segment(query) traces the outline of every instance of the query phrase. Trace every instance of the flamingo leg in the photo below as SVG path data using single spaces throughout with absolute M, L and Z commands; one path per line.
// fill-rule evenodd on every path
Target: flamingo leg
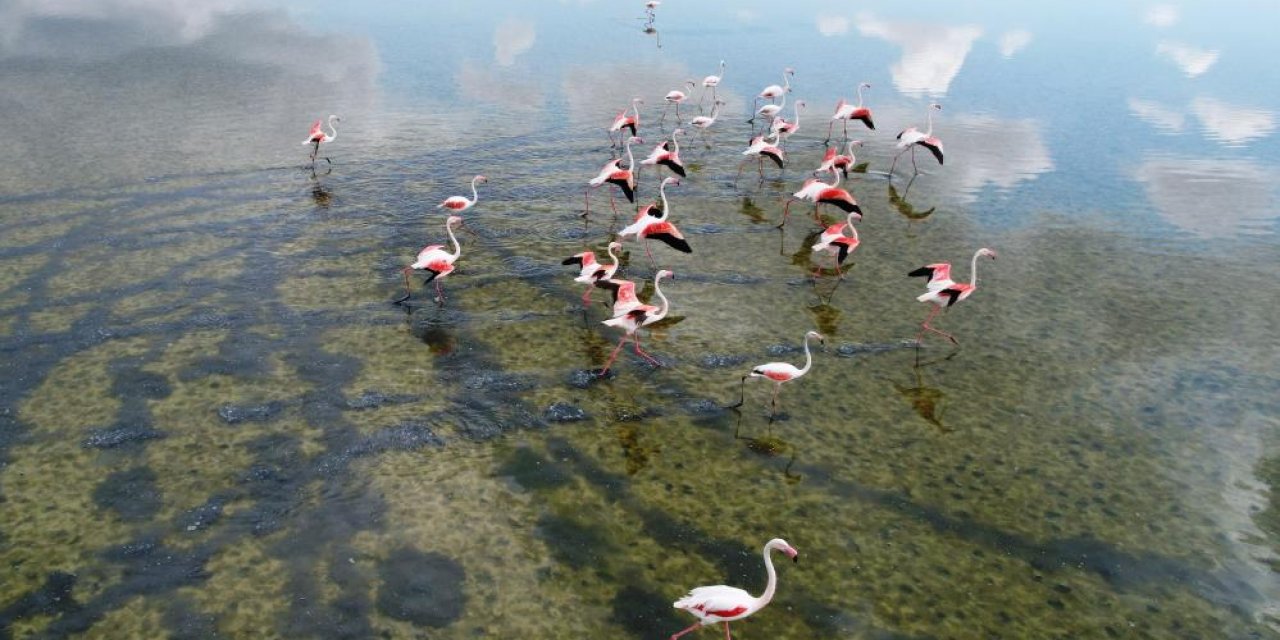
M 736 185 L 746 164 L 750 160 L 745 160 L 740 163 L 737 174 L 736 173 L 734 184 Z
M 440 306 L 443 306 L 445 299 L 439 279 L 437 278 L 435 281 L 437 292 L 437 301 Z
M 626 340 L 627 336 L 625 334 L 619 341 L 606 363 L 598 375 L 602 377 L 607 374 L 609 370 Z
M 789 215 L 789 205 L 796 199 L 792 198 L 785 203 L 784 208 L 784 215 L 779 225 L 777 225 L 777 228 L 782 228 L 785 224 L 788 219 Z
M 677 633 L 672 635 L 668 640 L 677 640 L 681 637 L 697 629 L 703 625 L 699 622 Z
M 776 415 L 777 411 L 777 401 L 778 397 L 781 387 L 781 383 L 775 383 L 775 389 L 772 395 L 771 404 L 772 410 L 770 415 Z
M 585 209 L 584 213 L 582 215 L 585 219 L 589 214 L 589 195 L 591 191 L 590 187 L 584 191 Z
M 618 215 L 618 211 L 616 205 L 616 199 L 611 189 L 610 194 L 610 201 L 611 207 L 616 217 Z
M 399 303 L 408 300 L 411 296 L 411 287 L 409 277 L 409 273 L 412 267 L 405 267 L 402 271 L 405 283 L 405 288 L 406 292 L 404 297 L 396 300 L 395 303 Z
M 840 279 L 844 279 L 844 276 L 841 270 L 841 266 L 839 261 L 838 254 L 832 254 L 833 261 L 833 265 Z
M 727 621 L 723 623 L 724 627 L 725 635 L 725 640 L 732 640 L 732 636 L 731 636 L 729 627 L 729 623 Z
M 319 140 L 315 140 L 313 144 L 313 150 L 310 156 L 311 163 L 314 164 L 318 153 Z
M 679 107 L 680 103 L 678 101 L 676 104 L 675 102 L 676 121 L 677 125 L 681 124 L 681 117 L 679 113 Z
M 891 162 L 891 167 L 889 171 L 890 179 L 896 166 L 896 162 L 898 161 L 902 154 L 907 152 L 907 149 L 904 149 L 897 154 L 896 154 L 892 163 Z
M 662 363 L 646 352 L 640 347 L 639 335 L 637 331 L 632 338 L 635 353 L 646 359 L 648 361 L 655 366 L 661 367 Z
M 745 382 L 749 375 L 749 374 L 742 376 L 740 387 L 740 399 L 738 403 L 730 405 L 725 408 L 735 408 L 743 406 L 745 402 Z
M 847 133 L 848 120 L 846 119 L 843 123 L 843 138 L 846 142 L 848 139 L 848 131 Z
M 916 162 L 915 151 L 915 145 L 910 146 L 910 157 L 912 162 L 913 170 L 913 175 L 918 175 L 919 173 L 918 167 Z
M 763 169 L 763 156 L 758 157 L 758 171 L 761 182 L 764 178 Z
M 647 238 L 645 238 L 645 251 L 651 263 L 651 266 L 655 269 L 657 268 L 656 261 L 652 255 L 649 242 Z
M 594 287 L 594 284 L 588 286 L 584 293 L 582 297 L 582 301 L 584 305 L 590 305 L 590 295 Z
M 834 122 L 832 119 L 829 123 L 828 133 L 826 138 L 823 142 L 824 146 L 830 141 Z
M 945 337 L 953 343 L 958 345 L 958 342 L 954 336 L 946 332 L 936 329 L 929 324 L 932 320 L 941 310 L 941 306 L 935 305 L 926 319 L 921 325 L 922 329 L 920 333 L 917 337 L 917 344 L 921 343 L 923 336 L 926 331 L 936 333 Z

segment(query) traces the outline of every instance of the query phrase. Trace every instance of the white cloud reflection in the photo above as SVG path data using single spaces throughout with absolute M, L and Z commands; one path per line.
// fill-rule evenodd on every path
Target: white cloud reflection
M 817 27 L 820 34 L 827 37 L 843 35 L 847 34 L 851 25 L 849 19 L 843 16 L 823 15 L 817 16 Z
M 869 14 L 861 14 L 857 21 L 858 30 L 864 36 L 880 38 L 903 47 L 903 55 L 890 69 L 895 87 L 902 93 L 915 94 L 944 95 L 961 68 L 975 40 L 983 34 L 978 26 L 949 26 L 914 23 L 891 23 L 882 21 Z
M 1162 41 L 1157 45 L 1156 53 L 1170 60 L 1182 70 L 1185 75 L 1192 78 L 1201 75 L 1209 70 L 1216 62 L 1219 56 L 1219 50 L 1209 50 L 1181 43 L 1169 41 Z
M 499 66 L 512 66 L 518 56 L 530 50 L 535 42 L 536 38 L 535 26 L 530 21 L 514 18 L 508 18 L 496 27 L 493 38 L 495 53 L 495 60 Z
M 1004 33 L 999 40 L 999 48 L 1001 55 L 1005 58 L 1010 58 L 1031 43 L 1033 36 L 1031 32 L 1023 29 L 1017 29 Z
M 1235 106 L 1212 98 L 1198 97 L 1191 102 L 1191 111 L 1200 122 L 1207 136 L 1212 139 L 1228 146 L 1242 146 L 1250 141 L 1270 135 L 1275 129 L 1275 114 L 1267 110 L 1255 108 Z
M 1241 234 L 1265 232 L 1277 214 L 1275 186 L 1277 177 L 1274 172 L 1247 161 L 1175 156 L 1161 156 L 1146 159 L 1135 171 L 1135 176 L 1143 185 L 1150 201 L 1163 217 L 1178 227 L 1206 238 L 1235 236 Z
M 1155 102 L 1134 98 L 1129 98 L 1128 105 L 1130 112 L 1143 121 L 1166 133 L 1177 133 L 1183 131 L 1185 126 L 1185 115 L 1181 112 Z
M 1151 25 L 1162 28 L 1170 27 L 1178 22 L 1180 15 L 1177 7 L 1170 5 L 1162 4 L 1151 6 L 1147 11 L 1144 17 L 1144 22 Z

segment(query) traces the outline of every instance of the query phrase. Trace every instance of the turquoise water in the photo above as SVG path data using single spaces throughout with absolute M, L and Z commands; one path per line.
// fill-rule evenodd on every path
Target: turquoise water
M 10 364 L 0 386 L 0 633 L 13 637 L 668 637 L 694 620 L 669 605 L 693 586 L 722 583 L 762 590 L 761 546 L 783 536 L 802 553 L 799 564 L 783 563 L 775 602 L 733 629 L 736 638 L 1117 637 L 1251 638 L 1280 636 L 1276 300 L 1276 88 L 1266 82 L 1276 10 L 1243 4 L 1039 7 L 872 4 L 844 10 L 817 3 L 682 3 L 670 0 L 648 22 L 641 3 L 464 3 L 413 7 L 327 3 L 8 7 L 0 57 L 9 157 L 0 168 L 0 352 Z M 660 369 L 624 351 L 608 378 L 593 377 L 618 341 L 599 292 L 586 308 L 563 257 L 604 248 L 630 213 L 615 218 L 602 190 L 582 218 L 584 183 L 615 154 L 602 130 L 633 96 L 643 97 L 644 151 L 659 141 L 663 94 L 716 71 L 723 58 L 725 112 L 707 135 L 681 141 L 689 176 L 670 191 L 671 215 L 695 250 L 690 256 L 653 245 L 672 312 L 641 339 Z M 784 201 L 822 157 L 827 113 L 863 80 L 878 129 L 852 124 L 866 169 L 847 180 L 865 215 L 845 279 L 814 271 L 817 230 L 805 204 L 777 231 Z M 753 94 L 795 68 L 789 103 L 807 101 L 785 170 L 736 176 Z M 441 308 L 425 287 L 405 306 L 400 271 L 423 245 L 445 241 L 439 200 L 464 192 L 475 173 L 487 174 Z M 922 264 L 948 260 L 967 279 L 969 256 L 985 245 L 1000 256 L 980 263 L 979 290 L 934 322 L 961 346 L 930 336 L 918 348 L 920 282 L 904 275 Z M 809 375 L 782 388 L 779 415 L 770 416 L 768 382 L 748 380 L 743 408 L 732 411 L 743 373 L 768 360 L 803 363 L 802 336 L 811 329 L 827 336 Z M 946 165 L 920 155 L 921 175 L 887 175 L 898 129 L 924 125 L 925 106 L 935 100 Z M 300 143 L 311 120 L 340 113 L 339 134 L 313 172 Z M 639 243 L 626 239 L 621 276 L 650 283 L 654 272 Z M 657 172 L 644 170 L 637 203 L 657 197 Z

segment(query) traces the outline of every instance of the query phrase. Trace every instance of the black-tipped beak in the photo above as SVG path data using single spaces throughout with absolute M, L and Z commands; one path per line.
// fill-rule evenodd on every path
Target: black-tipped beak
M 798 564 L 798 560 L 799 560 L 798 554 L 792 557 L 794 563 Z

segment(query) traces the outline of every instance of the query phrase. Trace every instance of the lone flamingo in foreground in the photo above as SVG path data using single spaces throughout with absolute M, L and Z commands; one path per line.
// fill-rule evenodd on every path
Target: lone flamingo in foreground
M 620 159 L 612 159 L 603 166 L 596 176 L 588 182 L 588 188 L 584 194 L 586 205 L 586 211 L 583 216 L 589 215 L 589 195 L 592 190 L 600 187 L 607 182 L 618 187 L 629 202 L 634 202 L 636 181 L 634 169 L 635 163 L 631 147 L 632 143 L 643 143 L 642 139 L 634 136 L 627 139 L 625 144 L 628 166 L 625 170 L 620 167 Z M 610 192 L 610 202 L 616 216 L 617 210 L 613 194 Z
M 474 206 L 478 201 L 477 184 L 487 183 L 487 178 L 482 175 L 476 175 L 471 182 L 471 187 L 473 194 L 472 198 L 468 199 L 464 196 L 451 196 L 440 203 L 437 208 L 447 209 L 454 212 L 459 212 L 464 211 Z
M 821 235 L 819 241 L 812 246 L 812 252 L 827 252 L 833 257 L 833 264 L 838 276 L 843 280 L 843 274 L 840 268 L 850 253 L 859 246 L 860 242 L 857 230 L 853 223 L 862 218 L 861 214 L 856 212 L 850 212 L 847 217 L 846 222 L 830 225 Z M 846 236 L 843 231 L 846 226 L 850 230 L 851 236 Z M 819 273 L 819 268 L 814 272 L 815 278 Z
M 863 90 L 871 87 L 870 83 L 862 82 L 857 89 L 858 101 L 857 105 L 849 105 L 842 97 L 837 104 L 835 112 L 830 120 L 827 138 L 824 143 L 830 140 L 833 126 L 836 120 L 843 120 L 844 138 L 848 139 L 847 125 L 850 120 L 861 120 L 871 131 L 875 129 L 871 111 L 863 105 Z
M 310 160 L 314 165 L 320 144 L 332 142 L 337 137 L 335 123 L 342 121 L 337 115 L 330 115 L 327 120 L 332 133 L 324 133 L 322 126 L 322 120 L 317 119 L 312 125 L 310 131 L 308 139 L 302 142 L 302 145 L 312 145 L 313 149 L 310 155 Z M 324 157 L 327 163 L 333 164 L 328 157 Z
M 706 96 L 706 89 L 710 88 L 712 93 L 713 105 L 717 99 L 716 90 L 722 80 L 725 67 L 725 61 L 720 59 L 719 66 L 719 71 L 717 75 L 709 75 L 704 78 L 702 82 L 704 89 L 699 101 L 700 109 Z
M 460 245 L 453 231 L 453 226 L 462 222 L 462 217 L 451 214 L 446 221 L 446 231 L 455 248 L 453 253 L 446 252 L 443 245 L 430 245 L 425 247 L 419 252 L 414 263 L 402 269 L 405 282 L 406 292 L 405 296 L 395 301 L 397 304 L 409 299 L 411 295 L 409 276 L 410 271 L 417 270 L 425 271 L 429 274 L 423 284 L 435 281 L 437 292 L 436 301 L 443 306 L 444 300 L 444 295 L 439 281 L 455 270 L 454 264 L 461 254 Z
M 745 401 L 745 380 L 750 377 L 765 377 L 773 381 L 775 385 L 771 401 L 772 414 L 776 414 L 777 408 L 777 400 L 782 384 L 800 378 L 810 371 L 812 364 L 812 356 L 809 344 L 810 338 L 817 338 L 825 345 L 825 337 L 815 331 L 810 331 L 805 334 L 804 345 L 806 363 L 803 368 L 798 368 L 787 362 L 772 362 L 760 365 L 754 368 L 747 374 L 742 377 L 740 389 L 740 402 L 728 408 L 741 407 Z
M 915 161 L 915 147 L 920 146 L 929 150 L 941 165 L 944 163 L 944 154 L 942 141 L 938 138 L 933 136 L 933 112 L 943 108 L 940 104 L 935 103 L 930 105 L 927 111 L 927 130 L 922 133 L 913 127 L 904 130 L 897 135 L 898 142 L 897 147 L 902 150 L 895 156 L 889 172 L 891 176 L 898 160 L 903 153 L 910 151 L 913 168 L 916 174 L 920 173 Z
M 610 242 L 605 253 L 613 260 L 611 264 L 605 265 L 598 262 L 593 251 L 587 251 L 579 253 L 562 261 L 563 265 L 575 264 L 580 265 L 580 273 L 573 281 L 589 285 L 581 298 L 584 305 L 589 304 L 591 291 L 602 281 L 612 278 L 619 268 L 619 260 L 613 252 L 623 246 L 618 242 Z
M 633 235 L 644 241 L 646 254 L 649 258 L 652 265 L 656 266 L 648 242 L 650 238 L 657 239 L 677 250 L 686 253 L 692 253 L 691 247 L 677 228 L 669 222 L 670 208 L 664 189 L 670 184 L 679 186 L 680 180 L 674 177 L 666 177 L 660 185 L 661 208 L 655 202 L 641 208 L 633 223 L 619 231 L 618 237 L 623 238 Z
M 676 608 L 687 611 L 698 619 L 697 623 L 671 636 L 670 640 L 674 640 L 703 626 L 723 623 L 726 640 L 731 640 L 729 622 L 741 620 L 764 608 L 771 600 L 776 590 L 777 576 L 770 554 L 770 550 L 779 550 L 798 563 L 798 551 L 783 539 L 775 538 L 764 545 L 763 554 L 767 575 L 767 585 L 760 597 L 754 597 L 742 589 L 721 585 L 697 587 L 672 605 Z
M 655 366 L 661 366 L 661 363 L 646 352 L 641 347 L 637 333 L 640 328 L 653 324 L 666 316 L 669 310 L 669 302 L 660 289 L 659 284 L 663 277 L 674 277 L 674 273 L 669 270 L 660 270 L 655 274 L 654 283 L 654 291 L 661 301 L 661 306 L 642 304 L 619 316 L 603 321 L 604 325 L 625 329 L 625 334 L 619 341 L 599 375 L 605 376 L 628 338 L 632 340 L 635 353 L 644 358 Z
M 977 289 L 977 264 L 979 256 L 986 256 L 995 261 L 997 255 L 994 250 L 987 248 L 980 248 L 974 255 L 971 262 L 971 278 L 968 284 L 954 282 L 949 280 L 950 263 L 940 263 L 926 266 L 912 271 L 907 275 L 914 276 L 929 276 L 930 280 L 927 292 L 917 297 L 918 302 L 931 302 L 934 306 L 921 326 L 922 330 L 915 340 L 920 344 L 926 331 L 936 333 L 945 337 L 958 346 L 956 338 L 952 335 L 932 327 L 929 323 L 944 307 L 949 307 L 968 298 Z
M 639 116 L 638 105 L 643 104 L 643 100 L 637 97 L 632 99 L 632 103 L 633 115 L 629 116 L 626 113 L 626 109 L 618 113 L 608 129 L 609 138 L 612 146 L 616 147 L 618 143 L 614 143 L 613 133 L 619 132 L 624 128 L 628 129 L 632 137 L 638 136 Z

